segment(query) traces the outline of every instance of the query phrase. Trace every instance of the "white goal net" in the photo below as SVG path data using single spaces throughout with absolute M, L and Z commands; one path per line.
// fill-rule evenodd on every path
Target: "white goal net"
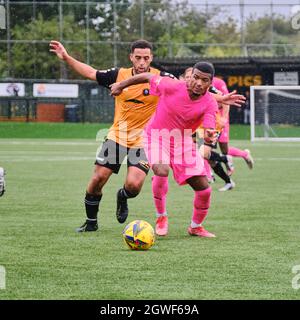
M 250 105 L 251 115 L 250 119 L 251 127 L 251 141 L 265 140 L 282 141 L 300 141 L 300 86 L 250 86 Z

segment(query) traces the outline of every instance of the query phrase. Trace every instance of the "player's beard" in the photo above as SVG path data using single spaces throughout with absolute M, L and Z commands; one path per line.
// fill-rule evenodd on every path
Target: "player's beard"
M 193 94 L 196 95 L 200 96 L 204 95 L 205 91 L 202 87 L 200 88 L 196 88 L 195 86 L 192 90 Z
M 203 94 L 197 93 L 196 93 L 192 90 L 188 90 L 190 98 L 193 100 L 195 100 L 201 97 L 202 95 Z
M 148 72 L 150 68 L 148 67 L 144 67 L 146 68 L 134 68 L 134 73 L 136 74 L 140 74 L 146 72 Z

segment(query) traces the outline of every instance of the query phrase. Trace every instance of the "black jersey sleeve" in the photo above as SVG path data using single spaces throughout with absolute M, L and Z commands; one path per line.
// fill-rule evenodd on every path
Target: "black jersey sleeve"
M 109 88 L 110 85 L 116 82 L 119 70 L 119 68 L 112 68 L 110 69 L 109 69 L 101 71 L 98 70 L 96 73 L 96 77 L 98 84 L 107 88 Z
M 172 74 L 165 71 L 160 71 L 160 76 L 165 77 L 169 77 L 173 79 L 176 79 L 176 77 Z
M 214 86 L 210 86 L 209 90 L 208 91 L 214 94 L 220 94 L 220 91 L 215 88 Z

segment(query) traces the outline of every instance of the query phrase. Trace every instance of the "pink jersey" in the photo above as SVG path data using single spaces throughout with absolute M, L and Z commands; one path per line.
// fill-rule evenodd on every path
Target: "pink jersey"
M 170 131 L 174 129 L 180 130 L 183 135 L 192 133 L 198 128 L 201 122 L 203 123 L 203 128 L 215 128 L 215 117 L 218 110 L 218 106 L 216 101 L 212 95 L 208 92 L 200 98 L 196 100 L 191 100 L 187 90 L 187 86 L 185 81 L 180 81 L 166 77 L 157 76 L 152 77 L 150 84 L 150 94 L 160 97 L 159 100 L 156 111 L 149 122 L 146 128 L 147 133 L 150 134 L 150 129 L 166 129 Z
M 216 89 L 220 91 L 224 94 L 228 94 L 229 92 L 226 84 L 224 80 L 220 79 L 221 78 L 214 77 L 212 83 L 212 84 Z
M 220 91 L 224 94 L 228 94 L 229 92 L 229 91 L 226 84 L 224 80 L 220 79 L 221 78 L 214 77 L 212 83 L 213 87 Z M 228 116 L 227 122 L 223 130 L 222 134 L 219 139 L 219 142 L 226 143 L 228 143 L 229 139 L 229 113 Z M 221 116 L 223 115 L 223 110 L 222 107 L 219 111 Z

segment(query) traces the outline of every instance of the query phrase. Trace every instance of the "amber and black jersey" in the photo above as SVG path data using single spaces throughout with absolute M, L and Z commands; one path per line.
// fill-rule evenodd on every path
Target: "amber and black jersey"
M 142 83 L 125 88 L 121 94 L 115 98 L 115 109 L 114 122 L 110 129 L 107 137 L 123 146 L 131 148 L 138 148 L 142 146 L 142 134 L 145 126 L 155 111 L 158 101 L 158 97 L 149 94 L 150 87 L 149 83 Z M 96 77 L 99 85 L 109 88 L 111 84 L 125 80 L 133 76 L 133 68 L 114 68 L 103 71 L 97 71 Z M 162 76 L 173 76 L 165 72 L 162 72 L 154 68 L 150 68 L 149 72 L 153 74 L 159 74 Z

